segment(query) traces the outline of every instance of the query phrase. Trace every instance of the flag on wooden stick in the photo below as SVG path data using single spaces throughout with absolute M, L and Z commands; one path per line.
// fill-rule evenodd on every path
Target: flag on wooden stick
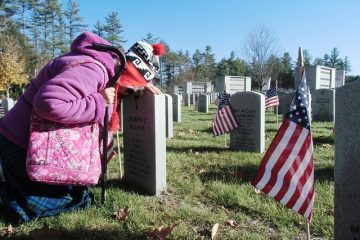
M 239 125 L 232 108 L 230 104 L 230 95 L 225 93 L 223 93 L 220 97 L 218 108 L 218 110 L 215 116 L 212 124 L 213 132 L 214 136 L 218 136 L 229 132 L 238 127 Z
M 272 107 L 279 105 L 279 98 L 278 98 L 276 86 L 271 86 L 267 91 L 265 97 L 265 107 L 266 109 Z
M 301 79 L 291 104 L 290 109 L 283 122 L 261 163 L 256 176 L 251 183 L 257 188 L 294 211 L 304 216 L 307 220 L 311 221 L 312 217 L 314 201 L 314 177 L 313 154 L 313 144 L 308 113 L 307 90 L 305 71 L 302 59 L 302 51 L 300 47 L 299 52 L 300 73 Z

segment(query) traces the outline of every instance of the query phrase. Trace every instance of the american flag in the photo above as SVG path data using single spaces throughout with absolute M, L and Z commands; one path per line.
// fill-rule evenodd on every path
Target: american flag
M 268 108 L 279 105 L 279 99 L 277 93 L 276 86 L 272 86 L 274 87 L 270 87 L 266 93 L 265 100 L 265 108 Z
M 290 109 L 262 161 L 256 176 L 252 182 L 255 187 L 294 211 L 302 215 L 311 222 L 314 202 L 314 178 L 313 155 L 313 146 L 308 113 L 307 90 L 305 72 L 303 64 L 301 64 L 300 70 L 301 80 L 291 103 Z M 303 63 L 302 62 L 302 52 L 300 48 L 299 53 L 299 63 Z
M 232 108 L 230 104 L 230 95 L 223 93 L 220 97 L 219 103 L 218 110 L 216 114 L 212 123 L 213 132 L 214 136 L 218 136 L 231 131 L 239 126 L 239 124 L 235 116 Z

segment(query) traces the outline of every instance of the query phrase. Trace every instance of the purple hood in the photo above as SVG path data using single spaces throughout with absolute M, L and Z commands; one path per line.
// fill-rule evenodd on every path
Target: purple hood
M 110 78 L 114 76 L 114 63 L 113 56 L 107 52 L 101 52 L 91 48 L 93 42 L 110 45 L 110 43 L 96 35 L 90 32 L 84 32 L 77 37 L 72 44 L 70 52 L 51 61 L 42 69 L 36 78 L 32 80 L 24 93 L 18 100 L 14 107 L 0 120 L 0 133 L 4 135 L 7 139 L 20 146 L 26 148 L 28 144 L 30 119 L 31 112 L 33 111 L 42 118 L 66 124 L 71 124 L 91 122 L 102 122 L 104 117 L 105 107 L 104 99 L 100 93 L 105 87 Z M 105 73 L 100 64 L 106 68 Z

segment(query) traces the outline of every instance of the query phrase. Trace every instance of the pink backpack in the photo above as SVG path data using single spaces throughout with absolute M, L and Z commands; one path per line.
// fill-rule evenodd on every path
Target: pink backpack
M 101 173 L 101 157 L 102 147 L 100 134 L 99 123 L 88 123 L 72 125 L 65 125 L 43 119 L 39 117 L 33 112 L 31 116 L 30 127 L 30 139 L 27 151 L 26 167 L 29 178 L 34 181 L 57 185 L 78 185 L 87 186 L 97 184 Z M 99 62 L 91 60 L 101 66 L 106 75 L 105 67 Z M 110 138 L 113 134 L 108 134 Z

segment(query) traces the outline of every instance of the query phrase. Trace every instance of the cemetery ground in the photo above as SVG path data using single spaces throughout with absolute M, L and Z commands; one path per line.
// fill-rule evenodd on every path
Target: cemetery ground
M 182 123 L 174 123 L 174 137 L 167 140 L 167 191 L 159 196 L 151 196 L 141 195 L 121 182 L 117 156 L 114 157 L 109 167 L 107 194 L 107 202 L 102 206 L 100 202 L 101 187 L 94 187 L 95 205 L 89 209 L 36 220 L 29 223 L 20 223 L 16 220 L 0 216 L 0 239 L 137 239 L 151 239 L 151 232 L 162 227 L 175 227 L 165 239 L 211 239 L 212 228 L 216 239 L 306 239 L 305 221 L 303 217 L 286 208 L 265 194 L 258 193 L 250 183 L 256 174 L 260 162 L 264 154 L 237 152 L 229 149 L 230 135 L 216 137 L 212 136 L 211 122 L 216 110 L 215 105 L 210 105 L 210 113 L 196 113 L 192 107 L 182 107 Z M 311 239 L 333 239 L 334 211 L 333 199 L 334 195 L 334 138 L 332 122 L 313 122 L 312 127 L 314 146 L 315 188 L 316 193 L 314 215 L 311 225 Z M 266 150 L 282 121 L 278 116 L 278 126 L 273 111 L 266 111 Z M 0 204 L 0 212 L 7 214 L 4 208 Z M 215 232 L 214 225 L 219 226 Z

